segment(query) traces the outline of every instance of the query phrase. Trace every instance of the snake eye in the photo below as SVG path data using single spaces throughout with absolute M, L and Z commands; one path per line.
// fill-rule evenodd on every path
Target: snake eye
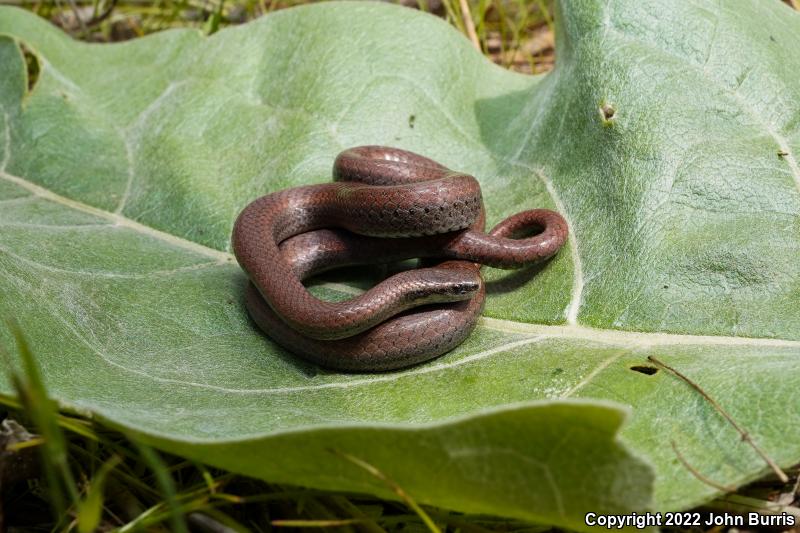
M 474 281 L 466 281 L 455 284 L 453 287 L 453 293 L 460 295 L 470 294 L 476 292 L 479 288 L 479 284 Z

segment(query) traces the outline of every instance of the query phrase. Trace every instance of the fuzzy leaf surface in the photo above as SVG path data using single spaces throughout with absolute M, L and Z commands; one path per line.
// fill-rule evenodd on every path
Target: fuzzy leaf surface
M 192 30 L 169 31 L 113 46 L 79 43 L 24 11 L 0 7 L 0 311 L 17 319 L 37 356 L 51 394 L 65 405 L 97 416 L 167 450 L 271 481 L 392 496 L 387 488 L 330 449 L 352 454 L 378 467 L 420 502 L 583 529 L 583 513 L 686 508 L 715 496 L 715 489 L 696 480 L 677 459 L 671 440 L 693 468 L 719 483 L 738 485 L 767 472 L 763 462 L 695 391 L 664 370 L 646 374 L 647 355 L 656 355 L 701 384 L 781 466 L 800 462 L 800 80 L 800 16 L 778 1 L 586 1 L 563 1 L 557 14 L 558 63 L 555 72 L 537 78 L 510 73 L 490 64 L 447 24 L 426 14 L 377 3 L 329 3 L 287 10 L 206 38 Z M 490 294 L 484 319 L 466 344 L 437 360 L 399 373 L 360 376 L 329 373 L 301 363 L 266 339 L 248 319 L 241 300 L 246 279 L 228 251 L 235 216 L 253 198 L 285 187 L 328 181 L 335 154 L 358 144 L 386 144 L 413 150 L 480 178 L 490 223 L 532 206 L 557 209 L 570 220 L 570 245 L 535 275 L 486 270 Z M 342 299 L 363 285 L 329 279 L 314 286 L 316 294 Z M 39 61 L 39 79 L 27 83 L 23 47 Z

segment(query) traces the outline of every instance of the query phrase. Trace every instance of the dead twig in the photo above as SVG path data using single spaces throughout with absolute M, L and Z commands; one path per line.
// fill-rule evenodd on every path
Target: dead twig
M 696 383 L 682 373 L 653 356 L 648 356 L 648 360 L 668 370 L 695 389 L 701 395 L 732 425 L 741 436 L 742 440 L 748 443 L 765 461 L 783 483 L 788 483 L 789 479 L 785 472 L 756 444 L 752 438 L 727 412 Z
M 736 490 L 736 488 L 718 483 L 705 476 L 695 469 L 685 458 L 678 449 L 675 440 L 670 440 L 671 444 L 676 455 L 679 460 L 688 471 L 696 478 L 700 481 L 706 484 L 724 492 L 732 492 Z

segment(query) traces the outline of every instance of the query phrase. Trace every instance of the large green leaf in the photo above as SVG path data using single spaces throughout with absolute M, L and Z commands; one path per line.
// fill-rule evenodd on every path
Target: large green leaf
M 698 381 L 783 466 L 800 460 L 800 172 L 796 155 L 800 149 L 800 17 L 776 0 L 728 3 L 674 0 L 602 2 L 564 2 L 558 14 L 558 68 L 544 77 L 519 76 L 492 65 L 445 23 L 418 12 L 381 4 L 333 3 L 287 10 L 207 38 L 194 31 L 170 31 L 124 44 L 92 45 L 72 41 L 40 19 L 7 7 L 0 14 L 0 121 L 0 285 L 3 312 L 17 317 L 38 356 L 50 391 L 62 403 L 138 433 L 155 446 L 279 482 L 391 495 L 385 487 L 329 449 L 349 452 L 380 468 L 420 501 L 465 511 L 493 513 L 581 528 L 584 513 L 689 507 L 714 496 L 715 489 L 696 480 L 677 459 L 671 440 L 697 471 L 720 483 L 740 484 L 767 472 L 765 464 L 696 391 L 663 370 L 652 375 L 630 370 L 654 354 Z M 241 305 L 245 278 L 227 251 L 232 221 L 246 202 L 271 190 L 329 179 L 331 161 L 343 147 L 368 143 L 390 144 L 417 151 L 480 177 L 491 223 L 521 209 L 538 206 L 558 209 L 571 221 L 571 245 L 534 277 L 488 271 L 490 293 L 485 319 L 464 346 L 437 360 L 399 373 L 362 376 L 321 372 L 287 355 L 254 329 Z M 41 74 L 28 92 L 20 44 L 37 56 Z M 355 288 L 328 281 L 314 290 L 338 299 Z

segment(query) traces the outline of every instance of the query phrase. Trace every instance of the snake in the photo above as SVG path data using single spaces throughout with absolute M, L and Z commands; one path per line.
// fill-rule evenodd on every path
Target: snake
M 313 363 L 327 368 L 349 371 L 386 371 L 413 365 L 441 355 L 463 342 L 475 327 L 485 304 L 485 289 L 479 265 L 508 269 L 542 261 L 554 255 L 567 239 L 568 227 L 561 214 L 545 209 L 527 210 L 507 218 L 488 233 L 483 232 L 485 217 L 480 186 L 473 176 L 455 171 L 414 152 L 383 146 L 360 146 L 342 151 L 334 160 L 333 182 L 292 188 L 262 196 L 246 206 L 235 221 L 231 240 L 235 257 L 251 281 L 245 293 L 246 308 L 256 324 L 281 346 Z M 429 258 L 440 263 L 395 274 L 358 296 L 342 302 L 321 301 L 310 293 L 302 282 L 326 270 L 347 265 L 393 262 L 411 258 Z M 540 230 L 534 236 L 515 238 L 532 229 Z

